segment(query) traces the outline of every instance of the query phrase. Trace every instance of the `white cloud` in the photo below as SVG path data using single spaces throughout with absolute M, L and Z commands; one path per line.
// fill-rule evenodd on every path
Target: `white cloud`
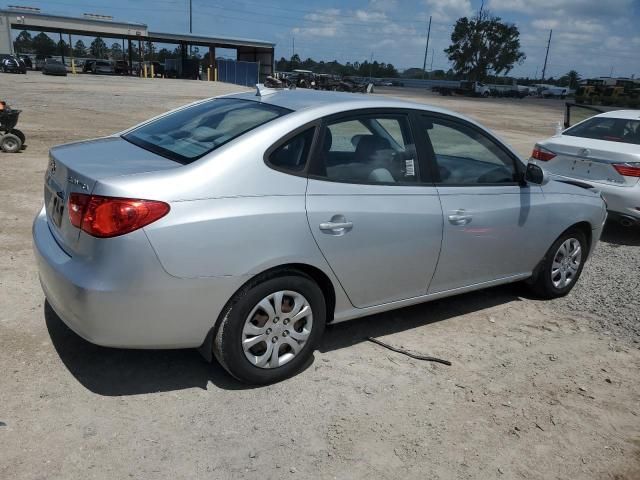
M 361 10 L 356 10 L 354 15 L 356 19 L 365 22 L 369 22 L 373 21 L 377 22 L 387 20 L 387 15 L 382 12 L 369 11 Z
M 473 14 L 473 10 L 471 6 L 470 0 L 425 0 L 424 2 L 427 8 L 427 14 L 432 16 L 434 22 L 452 23 L 459 18 L 465 16 L 469 16 Z
M 492 10 L 499 12 L 509 11 L 525 13 L 531 15 L 546 15 L 553 14 L 560 18 L 565 16 L 578 17 L 613 17 L 621 15 L 626 15 L 630 12 L 635 0 L 609 0 L 609 1 L 597 0 L 490 0 L 488 7 Z

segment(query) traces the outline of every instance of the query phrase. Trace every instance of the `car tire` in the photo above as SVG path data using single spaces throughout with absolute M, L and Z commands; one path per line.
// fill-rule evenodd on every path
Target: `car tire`
M 581 275 L 588 252 L 588 244 L 584 233 L 576 228 L 572 228 L 563 233 L 551 246 L 538 266 L 534 275 L 529 284 L 532 291 L 538 296 L 545 299 L 551 299 L 565 296 L 572 290 Z M 579 250 L 575 250 L 579 246 Z
M 17 153 L 22 147 L 22 143 L 19 137 L 13 134 L 9 133 L 2 136 L 0 140 L 0 149 L 6 153 Z
M 20 130 L 15 128 L 11 130 L 10 133 L 16 136 L 20 139 L 22 145 L 21 147 L 22 149 L 25 145 L 26 141 L 26 137 L 24 133 Z
M 274 383 L 288 378 L 299 371 L 307 363 L 323 334 L 326 320 L 326 303 L 322 291 L 315 281 L 305 274 L 295 270 L 283 270 L 260 276 L 246 285 L 232 297 L 221 314 L 212 345 L 213 354 L 220 364 L 235 378 L 248 384 L 259 385 Z M 293 303 L 292 312 L 298 304 L 308 314 L 291 323 L 283 306 L 289 306 Z M 266 301 L 272 307 L 270 314 L 260 306 Z M 243 344 L 255 339 L 260 339 L 247 349 Z M 280 308 L 277 308 L 276 298 L 280 298 Z M 293 347 L 301 349 L 296 353 Z M 278 347 L 274 356 L 274 346 Z

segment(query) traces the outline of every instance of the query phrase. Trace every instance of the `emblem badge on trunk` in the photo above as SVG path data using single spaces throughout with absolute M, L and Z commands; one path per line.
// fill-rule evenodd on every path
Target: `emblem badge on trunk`
M 80 187 L 80 188 L 84 190 L 88 190 L 88 186 L 87 185 L 76 178 L 71 176 L 69 176 L 67 180 L 69 184 L 76 185 Z

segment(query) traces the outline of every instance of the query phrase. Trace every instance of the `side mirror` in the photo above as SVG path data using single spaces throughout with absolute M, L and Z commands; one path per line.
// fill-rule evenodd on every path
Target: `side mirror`
M 530 162 L 527 166 L 525 174 L 525 181 L 528 183 L 538 185 L 546 185 L 549 181 L 549 177 L 546 171 L 538 165 Z

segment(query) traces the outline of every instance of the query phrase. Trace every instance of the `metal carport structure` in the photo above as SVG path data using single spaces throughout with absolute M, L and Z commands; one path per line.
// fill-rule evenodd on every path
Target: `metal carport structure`
M 258 40 L 236 38 L 212 37 L 188 34 L 149 32 L 147 25 L 142 23 L 123 22 L 94 16 L 76 17 L 46 14 L 34 9 L 19 8 L 21 9 L 0 9 L 0 53 L 14 53 L 12 34 L 13 29 L 58 33 L 61 41 L 63 35 L 68 36 L 71 44 L 71 35 L 96 36 L 125 40 L 129 43 L 129 63 L 133 63 L 131 42 L 154 42 L 180 45 L 184 57 L 189 46 L 209 47 L 208 66 L 215 68 L 215 48 L 236 49 L 238 61 L 255 62 L 260 64 L 260 80 L 272 74 L 274 66 L 274 43 Z

